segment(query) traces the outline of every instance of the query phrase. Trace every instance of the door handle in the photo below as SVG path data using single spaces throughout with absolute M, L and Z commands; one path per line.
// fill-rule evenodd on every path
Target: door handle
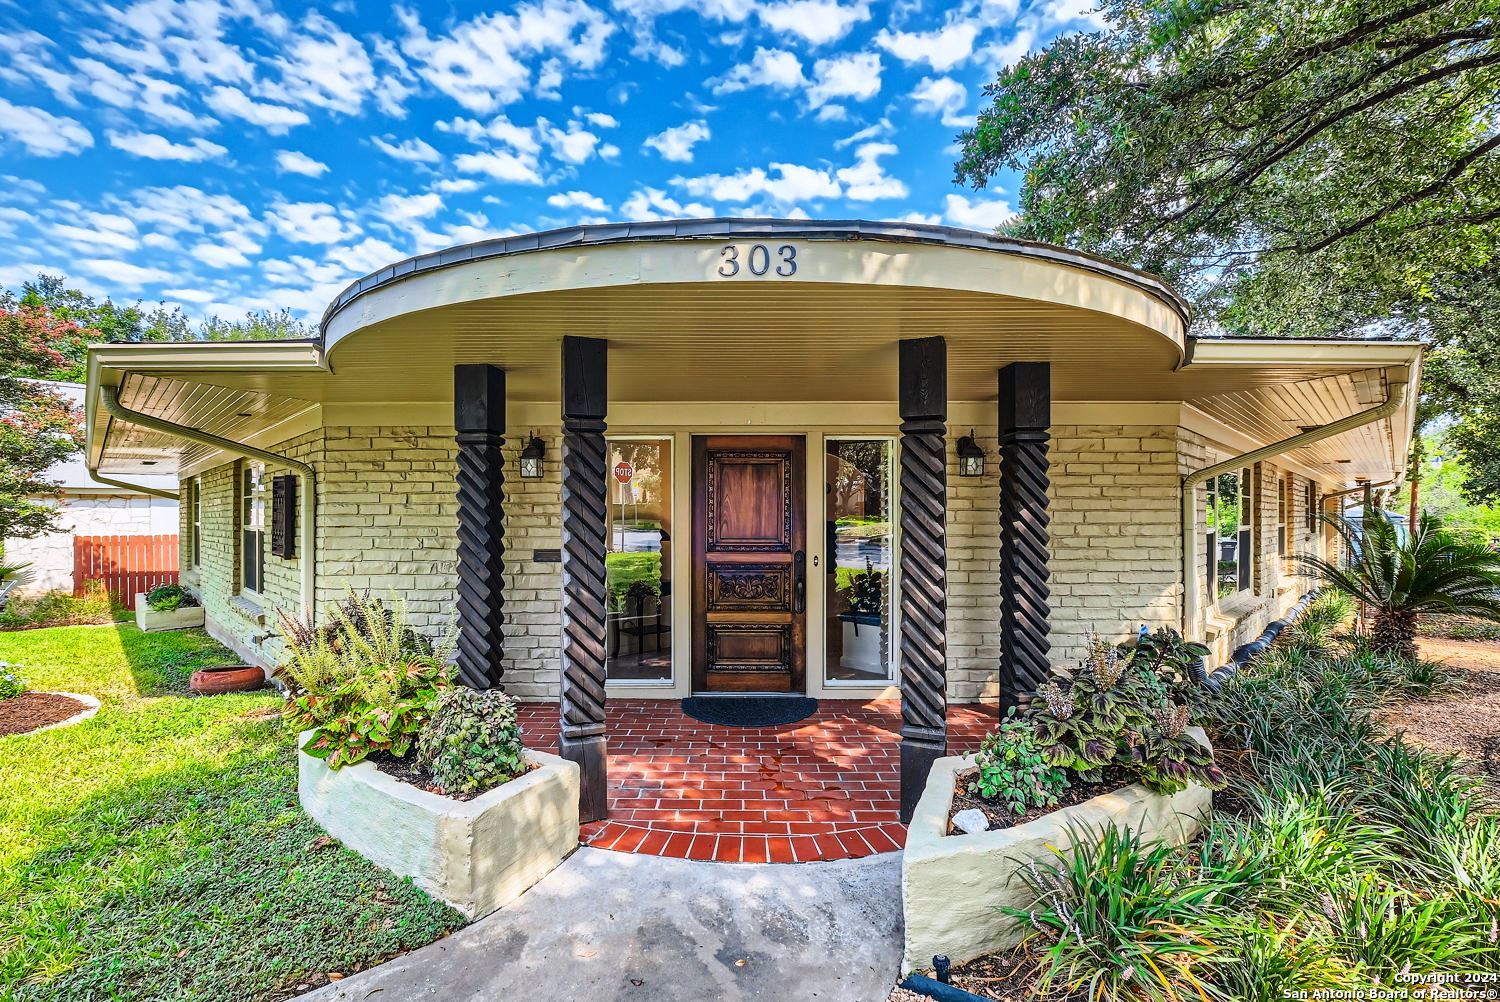
M 806 559 L 804 550 L 797 550 L 794 555 L 794 586 L 793 613 L 799 615 L 805 612 L 806 590 Z

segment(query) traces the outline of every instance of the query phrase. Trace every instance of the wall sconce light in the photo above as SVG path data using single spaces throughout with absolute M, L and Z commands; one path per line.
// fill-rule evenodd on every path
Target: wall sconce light
M 520 454 L 519 462 L 520 470 L 520 476 L 524 479 L 539 479 L 543 477 L 543 460 L 545 453 L 545 446 L 542 440 L 533 433 L 529 441 Z
M 959 438 L 957 445 L 957 452 L 959 463 L 959 474 L 963 477 L 976 477 L 984 475 L 985 453 L 975 440 L 972 428 L 970 435 Z

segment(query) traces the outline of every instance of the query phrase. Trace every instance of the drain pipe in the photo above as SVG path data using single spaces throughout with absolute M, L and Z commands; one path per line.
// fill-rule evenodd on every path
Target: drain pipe
M 1407 381 L 1391 380 L 1385 401 L 1376 406 L 1324 425 L 1305 431 L 1276 443 L 1256 449 L 1187 474 L 1182 480 L 1181 511 L 1184 595 L 1183 599 L 1182 633 L 1185 638 L 1201 641 L 1202 632 L 1198 622 L 1200 601 L 1196 578 L 1199 569 L 1198 536 L 1196 529 L 1196 490 L 1198 486 L 1221 474 L 1343 433 L 1389 416 L 1403 405 L 1408 391 Z
M 102 475 L 93 470 L 88 470 L 91 479 L 100 484 L 173 501 L 180 501 L 179 494 L 167 490 L 130 483 Z
M 307 463 L 193 428 L 177 424 L 130 409 L 119 401 L 117 386 L 100 385 L 100 399 L 105 411 L 114 418 L 124 422 L 216 448 L 241 457 L 256 459 L 271 465 L 290 468 L 300 476 L 303 482 L 299 498 L 299 535 L 300 585 L 303 613 L 308 616 L 313 612 L 316 599 L 315 584 L 315 533 L 316 481 L 314 469 Z M 91 475 L 100 480 L 98 474 L 90 470 Z

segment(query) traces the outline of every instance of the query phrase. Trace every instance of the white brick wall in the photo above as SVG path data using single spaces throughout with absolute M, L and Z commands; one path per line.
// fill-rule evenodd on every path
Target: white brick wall
M 177 503 L 173 501 L 147 496 L 72 495 L 62 498 L 57 531 L 30 539 L 11 539 L 4 542 L 4 563 L 29 563 L 24 581 L 17 586 L 15 594 L 22 595 L 58 590 L 69 592 L 73 591 L 74 539 L 75 535 L 145 535 L 170 534 L 176 531 Z

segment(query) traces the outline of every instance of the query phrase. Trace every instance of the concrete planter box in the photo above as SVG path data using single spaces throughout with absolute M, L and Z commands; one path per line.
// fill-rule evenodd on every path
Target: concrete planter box
M 205 614 L 202 606 L 185 606 L 169 611 L 155 611 L 150 608 L 143 593 L 137 593 L 135 597 L 135 613 L 137 626 L 144 632 L 170 631 L 204 626 Z
M 555 756 L 527 749 L 525 757 L 537 767 L 519 778 L 466 802 L 427 792 L 382 773 L 370 762 L 331 771 L 323 761 L 299 751 L 299 796 L 303 809 L 331 835 L 372 862 L 412 881 L 473 920 L 508 904 L 552 870 L 578 846 L 580 767 Z M 300 735 L 302 745 L 312 736 L 310 731 Z
M 1029 908 L 1035 901 L 1020 872 L 1032 863 L 1052 863 L 1058 858 L 1052 849 L 1067 852 L 1075 834 L 1101 829 L 1110 822 L 1156 840 L 1182 844 L 1198 832 L 1211 807 L 1211 791 L 1195 783 L 1174 796 L 1157 795 L 1139 783 L 1060 810 L 1023 825 L 969 835 L 946 836 L 955 774 L 973 766 L 973 755 L 937 759 L 910 824 L 902 864 L 902 888 L 905 923 L 904 971 L 928 967 L 934 954 L 947 954 L 955 964 L 1017 945 L 1031 930 L 1001 911 L 1002 907 Z M 1206 745 L 1208 740 L 1199 728 L 1190 731 Z

